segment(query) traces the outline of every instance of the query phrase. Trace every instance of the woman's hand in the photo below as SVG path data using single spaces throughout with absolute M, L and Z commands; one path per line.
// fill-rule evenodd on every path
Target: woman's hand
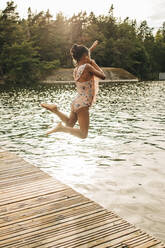
M 96 40 L 89 49 L 90 51 L 90 52 L 95 49 L 98 44 L 98 40 Z
M 86 56 L 85 61 L 87 63 L 92 65 L 92 64 L 94 60 L 92 59 L 88 56 Z
M 92 46 L 94 48 L 97 46 L 99 42 L 98 41 L 97 39 L 96 42 L 95 40 Z
M 96 60 L 90 59 L 90 63 L 92 66 L 96 64 L 95 61 Z

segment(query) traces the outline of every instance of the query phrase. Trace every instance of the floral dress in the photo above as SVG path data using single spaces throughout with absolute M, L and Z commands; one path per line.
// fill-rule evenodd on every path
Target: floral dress
M 71 108 L 73 112 L 78 112 L 81 108 L 86 107 L 91 107 L 92 105 L 96 100 L 96 96 L 98 92 L 98 85 L 99 79 L 96 77 L 94 75 L 90 81 L 80 82 L 78 81 L 82 74 L 85 69 L 86 65 L 87 64 L 84 64 L 80 66 L 75 68 L 73 74 L 74 79 L 76 84 L 77 89 L 77 93 L 78 93 L 76 97 L 73 101 L 71 105 Z

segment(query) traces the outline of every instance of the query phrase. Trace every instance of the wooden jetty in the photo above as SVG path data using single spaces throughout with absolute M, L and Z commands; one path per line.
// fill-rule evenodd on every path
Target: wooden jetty
M 151 247 L 160 248 L 165 247 L 165 245 L 160 241 L 131 224 L 126 221 L 113 212 L 106 210 L 98 204 L 91 200 L 85 197 L 68 186 L 54 179 L 38 168 L 30 164 L 14 154 L 7 151 L 1 151 L 0 154 L 0 248 L 86 248 L 90 247 L 105 248 L 146 248 Z

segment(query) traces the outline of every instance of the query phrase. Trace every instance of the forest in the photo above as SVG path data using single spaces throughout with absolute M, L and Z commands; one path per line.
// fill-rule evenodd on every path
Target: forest
M 60 11 L 54 19 L 49 10 L 37 13 L 33 13 L 29 6 L 27 18 L 20 18 L 15 3 L 11 0 L 2 11 L 0 9 L 0 79 L 8 83 L 25 84 L 35 83 L 43 79 L 54 70 L 60 67 L 73 67 L 72 60 L 70 56 L 70 49 L 73 43 L 84 44 L 89 47 L 96 39 L 100 43 L 93 53 L 93 57 L 100 66 L 109 67 L 119 67 L 127 70 L 142 80 L 151 80 L 158 79 L 158 73 L 165 71 L 165 21 L 155 34 L 152 27 L 149 27 L 145 20 L 138 24 L 136 20 L 130 20 L 129 17 L 123 20 L 114 16 L 114 8 L 112 4 L 106 15 L 101 15 L 97 16 L 92 12 L 89 14 L 82 12 L 75 14 L 71 17 L 67 18 Z

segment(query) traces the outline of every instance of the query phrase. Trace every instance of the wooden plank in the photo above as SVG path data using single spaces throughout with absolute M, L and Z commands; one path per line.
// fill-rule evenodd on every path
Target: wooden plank
M 23 159 L 12 153 L 4 152 L 6 153 L 0 152 L 0 158 L 1 164 L 1 168 L 9 168 L 16 167 L 16 164 L 19 165 L 19 163 L 26 164 L 24 163 L 29 163 L 27 162 Z
M 28 182 L 39 180 L 42 180 L 44 178 L 50 178 L 47 176 L 43 176 L 41 172 L 37 173 L 31 174 L 25 177 L 22 177 L 18 178 L 20 177 L 5 180 L 1 181 L 0 182 L 0 188 L 10 188 L 12 185 L 14 188 L 14 184 L 16 186 L 18 184 L 23 185 L 28 184 Z
M 11 213 L 19 211 L 23 209 L 33 208 L 37 206 L 43 205 L 51 202 L 58 201 L 65 199 L 74 197 L 78 195 L 79 194 L 75 191 L 69 188 L 64 190 L 46 194 L 47 195 L 38 196 L 34 198 L 29 199 L 25 199 L 25 200 L 12 203 L 3 205 L 4 206 L 0 206 L 0 216 L 3 216 L 9 213 Z
M 41 171 L 37 168 L 36 167 L 32 168 L 32 169 L 26 166 L 25 168 L 15 168 L 15 170 L 5 170 L 1 171 L 0 176 L 0 180 L 3 180 L 19 176 L 19 177 L 22 176 L 26 175 L 27 174 L 31 174 L 36 172 L 40 173 L 39 172 L 41 173 Z
M 154 247 L 155 245 L 160 244 L 160 241 L 156 240 L 149 240 L 144 243 L 140 245 L 133 246 L 133 247 L 140 248 L 145 248 Z
M 65 188 L 70 188 L 67 185 L 63 184 L 56 180 L 52 180 L 54 179 L 49 177 L 51 176 L 43 176 L 41 172 L 40 173 L 36 173 L 29 175 L 25 177 L 21 177 L 16 179 L 11 180 L 11 182 L 3 183 L 5 182 L 0 182 L 0 189 L 2 193 L 6 191 L 7 192 L 13 192 L 14 187 L 16 189 L 15 191 L 28 187 L 29 184 L 31 184 L 32 188 L 33 190 L 33 186 L 32 184 L 34 184 L 34 185 L 44 183 L 44 180 L 49 180 L 48 185 L 51 184 L 57 185 L 58 186 L 63 185 L 63 186 L 65 185 Z
M 153 246 L 148 246 L 148 242 L 153 239 L 154 241 L 154 238 L 149 237 L 147 234 L 143 233 L 142 234 L 140 230 L 139 233 L 138 237 L 136 233 L 136 232 L 126 236 L 121 237 L 117 239 L 110 241 L 107 239 L 109 239 L 108 237 L 106 238 L 107 242 L 103 242 L 104 240 L 101 241 L 104 243 L 102 243 L 93 247 L 98 248 L 106 248 L 108 247 L 113 248 L 117 248 L 121 247 L 126 248 L 131 248 L 135 247 L 135 248 L 140 245 L 140 244 L 144 246 L 147 245 L 147 247 L 163 248 L 164 247 L 162 243 L 160 241 L 156 241 L 151 245 Z
M 23 169 L 28 167 L 30 169 L 34 169 L 34 166 L 30 164 L 30 165 L 25 161 L 20 160 L 20 158 L 17 162 L 13 163 L 11 159 L 11 162 L 6 165 L 7 164 L 2 164 L 2 162 L 0 158 L 1 163 L 0 170 L 0 174 L 4 173 L 8 171 L 8 172 L 12 172 L 12 171 L 14 172 L 16 170 Z M 36 167 L 38 170 L 40 169 Z
M 41 180 L 37 180 L 31 182 L 29 179 L 29 183 L 25 180 L 24 186 L 23 188 L 21 183 L 21 185 L 17 184 L 16 184 L 15 188 L 13 185 L 9 188 L 4 188 L 0 189 L 1 197 L 0 201 L 1 200 L 6 197 L 9 198 L 11 196 L 13 196 L 13 191 L 14 189 L 17 193 L 17 195 L 20 195 L 24 193 L 31 192 L 38 192 L 41 190 L 39 189 L 44 189 L 50 187 L 55 187 L 53 188 L 60 186 L 64 186 L 66 188 L 70 188 L 64 184 L 58 182 L 49 177 L 47 178 L 45 178 L 41 177 L 42 174 L 39 174 L 39 179 L 41 178 Z
M 84 244 L 89 242 L 95 238 L 101 237 L 105 235 L 109 235 L 111 236 L 115 235 L 119 236 L 123 234 L 127 233 L 130 230 L 135 232 L 135 228 L 130 227 L 127 223 L 127 225 L 120 225 L 120 227 L 110 224 L 101 225 L 97 224 L 99 225 L 93 225 L 93 227 L 76 228 L 73 230 L 68 230 L 66 233 L 65 229 L 61 230 L 61 232 L 56 232 L 55 228 L 52 232 L 49 232 L 43 236 L 44 235 L 38 235 L 34 236 L 32 232 L 27 238 L 23 235 L 20 236 L 24 241 L 24 243 L 30 247 L 41 247 L 39 246 L 42 242 L 45 246 L 43 247 L 49 247 L 50 245 L 56 247 L 73 247 L 73 245 L 78 245 L 78 248 L 81 243 L 85 243 Z M 21 241 L 19 237 L 18 239 L 19 236 L 18 236 L 13 239 L 15 247 L 20 247 Z M 1 244 L 8 244 L 5 238 L 4 242 L 2 239 Z
M 28 169 L 36 170 L 36 169 L 40 170 L 39 168 L 33 165 L 28 163 L 28 162 L 21 158 L 17 157 L 15 159 L 15 157 L 9 160 L 3 160 L 0 156 L 0 164 L 1 162 L 0 171 L 0 175 L 3 171 L 4 174 L 5 171 L 9 171 L 9 172 L 14 170 L 23 169 L 30 168 Z
M 76 223 L 77 221 L 87 219 L 93 216 L 99 215 L 101 213 L 105 214 L 105 210 L 99 209 L 98 210 L 98 206 L 95 207 L 91 204 L 87 204 L 85 205 L 76 207 L 73 209 L 61 210 L 63 211 L 53 213 L 46 215 L 38 216 L 38 218 L 20 221 L 13 223 L 15 224 L 8 225 L 1 227 L 1 235 L 10 234 L 14 237 L 15 229 L 19 235 L 29 234 L 30 232 L 30 237 L 33 233 L 33 235 L 37 234 L 37 236 L 44 230 L 45 233 L 48 234 L 46 230 L 49 228 L 55 227 L 55 228 L 59 225 L 64 226 L 68 224 L 72 225 Z M 117 217 L 113 217 L 113 221 L 118 220 Z
M 76 206 L 84 205 L 84 204 L 92 202 L 90 200 L 84 197 L 77 196 L 77 197 L 69 199 L 66 199 L 59 202 L 55 202 L 47 203 L 47 205 L 36 206 L 35 208 L 32 208 L 24 210 L 20 210 L 19 212 L 9 213 L 8 213 L 7 217 L 5 216 L 3 217 L 2 215 L 0 218 L 0 227 L 3 226 L 7 225 L 12 224 L 19 221 L 26 220 L 33 218 L 37 218 L 39 216 L 45 215 L 53 213 L 57 211 L 60 211 L 71 207 L 73 208 Z
M 37 247 L 50 248 L 86 248 L 90 247 L 105 248 L 145 248 L 150 247 L 159 248 L 165 247 L 163 243 L 142 231 L 129 223 L 114 213 L 105 209 L 89 199 L 78 193 L 66 185 L 52 178 L 42 171 L 15 155 L 8 152 L 0 152 L 0 248 L 33 248 Z
M 101 209 L 97 209 L 100 208 L 97 204 L 95 207 L 90 203 L 91 204 L 87 206 L 83 206 L 75 207 L 75 208 L 62 211 L 60 213 L 56 213 L 48 216 L 43 216 L 40 218 L 35 219 L 35 223 L 33 219 L 26 221 L 27 222 L 17 223 L 21 226 L 19 231 L 23 231 L 25 230 L 25 235 L 26 233 L 28 234 L 27 238 L 27 242 L 33 242 L 33 239 L 35 235 L 35 230 L 37 233 L 37 237 L 38 237 L 40 233 L 41 239 L 43 236 L 42 230 L 43 230 L 47 238 L 48 233 L 46 228 L 42 228 L 41 223 L 44 225 L 51 224 L 51 226 L 56 227 L 56 225 L 63 223 L 65 224 L 68 222 L 72 221 L 72 223 L 77 219 L 82 217 L 86 217 L 92 214 L 95 214 L 101 211 L 106 211 Z M 22 242 L 25 238 L 26 237 L 18 234 L 19 235 L 14 238 L 6 240 L 3 242 L 1 239 L 0 244 L 0 245 L 4 244 L 13 246 L 11 245 L 21 244 L 20 246 L 21 248 Z M 54 236 L 56 234 L 52 233 L 53 237 Z M 10 226 L 14 228 L 13 224 Z M 35 225 L 38 224 L 38 227 Z M 29 228 L 29 224 L 30 226 L 30 231 Z M 39 230 L 39 232 L 36 231 Z M 22 226 L 22 230 L 21 229 Z
M 148 240 L 148 235 L 144 233 L 140 232 L 142 231 L 136 231 L 138 232 L 134 232 L 128 235 L 120 237 L 117 239 L 116 239 L 109 241 L 109 237 L 107 237 L 104 239 L 102 239 L 100 244 L 95 245 L 96 248 L 104 248 L 108 247 L 115 248 L 125 246 L 129 246 L 131 242 L 131 245 L 136 242 L 142 239 L 147 238 Z
M 1 202 L 0 200 L 0 206 L 4 206 L 4 205 L 20 201 L 23 201 L 28 199 L 32 199 L 36 197 L 40 197 L 48 194 L 57 192 L 67 189 L 67 187 L 63 185 L 57 185 L 56 187 L 54 186 L 50 186 L 47 188 L 41 188 L 39 192 L 34 190 L 33 192 L 29 192 L 23 195 L 23 194 L 17 196 L 17 194 L 15 197 L 15 195 L 10 199 L 6 197 L 5 196 Z
M 59 223 L 55 225 L 51 221 L 46 223 L 45 226 L 43 223 L 42 228 L 40 225 L 36 226 L 32 226 L 27 228 L 26 229 L 22 222 L 21 224 L 21 228 L 23 225 L 24 229 L 20 228 L 20 222 L 19 225 L 11 225 L 10 229 L 7 227 L 1 228 L 1 240 L 8 238 L 9 239 L 16 237 L 18 234 L 21 235 L 24 240 L 27 239 L 29 240 L 29 237 L 33 237 L 33 241 L 37 241 L 41 239 L 47 239 L 51 237 L 54 237 L 54 235 L 58 236 L 67 233 L 71 235 L 76 229 L 76 232 L 81 232 L 84 228 L 87 230 L 98 226 L 105 221 L 104 225 L 109 224 L 114 227 L 118 225 L 121 221 L 118 217 L 112 216 L 111 216 L 107 213 L 99 213 L 99 212 L 92 215 L 84 216 L 80 218 L 75 217 L 72 221 L 67 221 L 66 219 L 63 223 L 59 221 Z
M 77 233 L 71 236 L 68 236 L 67 234 L 62 237 L 61 236 L 59 237 L 55 236 L 45 242 L 44 240 L 29 246 L 30 248 L 41 247 L 48 248 L 52 247 L 61 248 L 61 247 L 66 248 L 83 247 L 81 248 L 88 247 L 94 247 L 96 246 L 91 246 L 90 242 L 95 240 L 95 243 L 105 237 L 108 236 L 110 240 L 116 238 L 116 239 L 121 236 L 126 235 L 128 234 L 136 231 L 135 228 L 125 227 L 120 227 L 122 228 L 116 230 L 112 230 L 112 228 L 108 228 L 106 229 L 101 226 L 100 227 L 100 228 L 88 230 L 89 231 L 84 231 L 80 233 Z

